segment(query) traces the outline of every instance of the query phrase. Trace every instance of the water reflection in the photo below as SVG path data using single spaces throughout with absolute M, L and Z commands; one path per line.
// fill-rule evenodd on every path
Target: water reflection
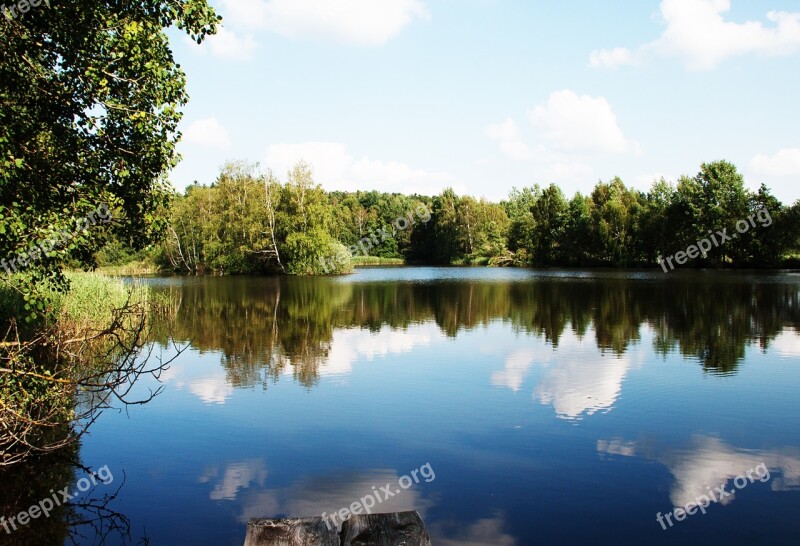
M 263 487 L 268 474 L 263 459 L 258 459 L 228 464 L 221 475 L 218 467 L 208 468 L 198 479 L 198 483 L 214 483 L 214 487 L 208 496 L 212 500 L 236 500 L 240 490 L 247 489 L 252 485 Z
M 117 511 L 117 497 L 124 487 L 124 472 L 115 473 L 106 467 L 102 470 L 85 468 L 78 461 L 81 444 L 77 443 L 57 452 L 0 470 L 0 545 L 27 546 L 39 546 L 45 544 L 123 544 L 146 543 L 148 538 L 134 535 L 128 516 Z M 100 479 L 89 480 L 91 471 Z M 22 512 L 26 513 L 25 520 L 19 520 Z M 102 479 L 110 480 L 103 484 Z
M 605 355 L 595 347 L 577 338 L 573 332 L 568 332 L 561 338 L 559 348 L 555 350 L 524 348 L 512 351 L 505 359 L 503 370 L 494 372 L 491 377 L 491 385 L 518 391 L 534 368 L 541 368 L 542 372 L 532 393 L 533 400 L 544 405 L 551 405 L 559 418 L 575 420 L 601 412 L 610 411 L 619 397 L 628 371 L 633 366 L 631 359 L 633 354 Z
M 483 546 L 487 545 L 506 546 L 513 546 L 518 543 L 515 537 L 504 531 L 506 524 L 505 518 L 501 513 L 493 517 L 480 519 L 472 523 L 456 522 L 441 522 L 431 526 L 429 530 L 433 543 L 444 546 Z
M 170 385 L 157 401 L 128 415 L 107 413 L 84 445 L 85 458 L 129 469 L 127 487 L 117 501 L 138 530 L 146 528 L 157 544 L 241 544 L 248 518 L 317 515 L 347 507 L 427 460 L 437 469 L 437 479 L 385 500 L 380 511 L 419 510 L 436 544 L 657 544 L 710 542 L 722 531 L 726 544 L 793 544 L 800 475 L 800 441 L 791 417 L 800 412 L 797 286 L 789 276 L 703 275 L 672 276 L 583 274 L 565 278 L 521 271 L 479 270 L 459 279 L 459 269 L 413 282 L 378 274 L 337 279 L 209 278 L 153 280 L 175 295 L 176 317 L 159 332 L 159 340 L 175 339 L 192 347 L 162 376 Z M 773 479 L 739 492 L 735 504 L 664 534 L 654 514 L 694 497 L 764 461 Z M 202 522 L 181 527 L 175 521 Z
M 405 490 L 401 490 L 397 485 L 402 474 L 394 470 L 379 469 L 320 476 L 309 476 L 289 485 L 271 486 L 267 482 L 268 472 L 263 458 L 227 464 L 224 468 L 213 467 L 206 470 L 197 481 L 213 486 L 208 496 L 212 500 L 235 501 L 240 507 L 238 522 L 245 524 L 251 519 L 269 514 L 275 517 L 308 517 L 334 513 L 369 495 L 383 494 L 374 491 L 390 484 L 394 495 L 384 499 L 373 510 L 381 513 L 417 510 L 424 519 L 426 511 L 434 505 L 433 500 L 423 495 L 424 481 Z
M 224 404 L 234 391 L 235 387 L 231 386 L 234 382 L 225 369 L 221 369 L 218 362 L 207 359 L 197 359 L 189 367 L 179 362 L 172 365 L 162 373 L 161 380 L 179 389 L 186 389 L 206 404 Z
M 495 386 L 508 388 L 516 392 L 520 389 L 540 353 L 532 349 L 525 348 L 514 351 L 505 358 L 504 366 L 504 370 L 494 372 L 491 377 L 491 384 Z M 548 352 L 543 355 L 545 359 L 549 360 L 551 353 Z
M 557 366 L 553 367 L 535 389 L 533 395 L 541 404 L 552 404 L 558 416 L 562 418 L 576 419 L 584 415 L 591 415 L 597 412 L 611 409 L 622 391 L 622 384 L 630 366 L 629 359 L 625 357 L 620 357 L 593 362 L 587 359 L 580 360 L 576 358 L 560 361 Z
M 342 375 L 350 373 L 355 362 L 361 359 L 372 361 L 377 357 L 382 357 L 410 352 L 416 347 L 428 346 L 434 338 L 440 337 L 439 331 L 429 325 L 414 325 L 402 330 L 394 330 L 388 327 L 383 327 L 375 333 L 365 329 L 358 329 L 350 328 L 336 331 L 324 366 L 319 371 L 320 375 Z
M 735 374 L 749 344 L 766 350 L 774 341 L 780 350 L 796 351 L 796 334 L 785 329 L 800 329 L 798 286 L 785 279 L 763 280 L 756 277 L 694 274 L 668 280 L 642 275 L 635 279 L 599 275 L 582 279 L 532 276 L 492 282 L 445 280 L 422 283 L 344 281 L 328 279 L 208 278 L 161 288 L 174 293 L 178 308 L 174 323 L 163 325 L 160 341 L 166 341 L 170 326 L 177 341 L 190 341 L 197 351 L 221 351 L 226 383 L 234 387 L 264 385 L 290 374 L 304 386 L 314 386 L 322 374 L 347 374 L 355 358 L 408 351 L 440 334 L 449 337 L 500 321 L 511 325 L 516 332 L 542 338 L 554 349 L 561 347 L 565 339 L 586 342 L 591 338 L 601 354 L 615 357 L 599 367 L 585 361 L 585 356 L 552 369 L 535 395 L 541 402 L 555 404 L 559 413 L 570 417 L 607 408 L 616 396 L 630 364 L 625 359 L 631 347 L 640 341 L 643 327 L 653 329 L 655 351 L 665 356 L 677 350 L 684 358 L 699 361 L 709 373 Z M 508 358 L 505 370 L 493 376 L 492 383 L 519 390 L 523 377 L 540 356 L 521 352 Z M 230 393 L 218 374 L 187 381 L 189 388 L 208 403 L 222 403 Z M 596 402 L 588 405 L 571 394 L 585 392 L 574 386 L 576 380 L 600 387 L 586 395 Z M 335 331 L 345 329 L 340 342 L 333 344 Z M 377 335 L 364 337 L 362 329 Z
M 63 544 L 71 532 L 65 522 L 75 519 L 75 510 L 71 505 L 54 507 L 49 518 L 42 518 L 30 521 L 28 525 L 22 526 L 15 530 L 7 520 L 52 495 L 51 490 L 60 490 L 73 484 L 76 480 L 75 467 L 65 458 L 51 455 L 7 469 L 0 470 L 0 516 L 4 516 L 3 523 L 9 526 L 8 531 L 0 526 L 0 544 L 17 545 Z M 74 454 L 76 447 L 69 450 Z M 68 456 L 72 453 L 64 453 Z
M 693 439 L 691 447 L 679 450 L 670 448 L 656 450 L 649 444 L 640 445 L 636 442 L 628 442 L 618 439 L 597 441 L 597 453 L 630 457 L 639 456 L 662 463 L 673 476 L 674 482 L 670 490 L 670 499 L 674 507 L 683 507 L 725 483 L 725 490 L 733 492 L 719 502 L 724 505 L 734 501 L 737 494 L 731 483 L 738 476 L 742 476 L 762 463 L 768 468 L 770 473 L 769 486 L 772 491 L 800 490 L 800 448 L 786 447 L 769 450 L 742 449 L 731 446 L 715 437 L 698 436 Z M 755 482 L 763 481 L 755 473 Z

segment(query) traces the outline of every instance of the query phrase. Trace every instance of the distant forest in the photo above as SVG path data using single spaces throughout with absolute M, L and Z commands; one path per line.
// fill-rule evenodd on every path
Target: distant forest
M 116 265 L 139 260 L 174 272 L 234 274 L 249 273 L 279 273 L 306 275 L 349 272 L 367 256 L 413 264 L 465 264 L 499 266 L 656 267 L 661 256 L 672 256 L 716 232 L 736 233 L 737 223 L 761 212 L 758 224 L 751 219 L 749 229 L 687 263 L 686 267 L 774 267 L 797 266 L 800 246 L 800 201 L 785 206 L 763 185 L 755 192 L 748 190 L 735 166 L 725 161 L 703 164 L 695 177 L 682 176 L 676 185 L 657 179 L 647 193 L 627 187 L 620 178 L 597 183 L 590 195 L 576 194 L 569 199 L 557 185 L 514 188 L 506 200 L 497 203 L 456 194 L 451 188 L 434 197 L 372 191 L 327 192 L 314 181 L 311 167 L 302 161 L 290 171 L 284 184 L 270 172 L 260 172 L 257 165 L 238 162 L 225 165 L 213 185 L 191 185 L 162 212 L 168 223 L 164 241 L 135 255 L 124 240 L 113 240 L 97 256 L 100 265 Z

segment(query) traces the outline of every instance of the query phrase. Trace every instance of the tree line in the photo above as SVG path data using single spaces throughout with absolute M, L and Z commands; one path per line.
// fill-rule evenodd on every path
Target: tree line
M 311 166 L 301 161 L 290 170 L 284 184 L 270 172 L 260 172 L 257 165 L 240 162 L 227 163 L 211 186 L 192 184 L 164 210 L 169 219 L 165 240 L 149 250 L 149 258 L 163 268 L 188 273 L 279 273 L 307 275 L 349 272 L 360 254 L 421 264 L 465 264 L 503 266 L 651 267 L 711 235 L 718 244 L 686 265 L 697 267 L 778 267 L 796 264 L 800 238 L 800 201 L 786 207 L 763 184 L 756 192 L 746 189 L 743 176 L 727 161 L 703 164 L 695 177 L 682 176 L 675 185 L 658 179 L 646 193 L 627 186 L 618 178 L 596 184 L 589 196 L 578 192 L 569 200 L 557 185 L 516 188 L 500 203 L 456 194 L 451 188 L 434 197 L 372 191 L 327 192 L 314 180 Z M 118 243 L 108 246 L 100 258 L 101 264 L 123 261 L 131 255 Z M 750 218 L 750 229 L 736 233 L 737 224 Z M 413 219 L 399 230 L 397 219 Z M 716 241 L 715 233 L 736 234 Z

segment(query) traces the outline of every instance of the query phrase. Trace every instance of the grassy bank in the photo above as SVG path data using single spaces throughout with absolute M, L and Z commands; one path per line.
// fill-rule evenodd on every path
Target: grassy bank
M 161 273 L 165 272 L 158 267 L 145 261 L 135 261 L 123 265 L 113 266 L 104 266 L 97 269 L 97 272 L 103 275 L 114 276 L 127 276 L 148 275 Z
M 138 282 L 126 283 L 121 280 L 96 273 L 69 273 L 70 290 L 67 294 L 55 293 L 52 300 L 58 327 L 78 330 L 103 328 L 110 324 L 115 310 L 123 308 L 126 304 L 145 305 L 149 302 L 149 292 L 146 286 Z
M 451 265 L 458 266 L 488 266 L 490 263 L 491 257 L 484 257 L 466 257 L 462 259 L 454 260 L 452 261 Z
M 37 319 L 31 323 L 24 320 L 30 313 L 25 308 L 25 301 L 22 295 L 16 288 L 16 279 L 12 278 L 7 282 L 0 283 L 0 319 L 4 328 L 3 335 L 10 319 L 14 318 L 18 325 L 29 331 L 53 328 L 64 331 L 97 330 L 105 328 L 112 322 L 115 311 L 129 304 L 151 307 L 165 303 L 155 301 L 146 286 L 138 282 L 127 282 L 99 273 L 71 272 L 66 274 L 70 287 L 67 293 L 60 292 L 54 288 L 46 286 L 40 289 L 44 300 L 38 309 Z
M 376 265 L 405 265 L 405 260 L 401 258 L 386 258 L 371 256 L 353 256 L 352 261 L 353 265 L 357 267 L 359 266 Z
M 0 451 L 0 467 L 16 464 L 33 456 L 60 450 L 72 444 L 112 400 L 125 405 L 130 385 L 147 370 L 147 359 L 139 359 L 140 352 L 147 342 L 152 312 L 167 309 L 167 303 L 154 298 L 147 285 L 139 282 L 128 282 L 95 273 L 71 273 L 66 274 L 70 290 L 60 291 L 44 282 L 34 283 L 22 276 L 3 279 L 0 283 L 0 321 L 5 339 L 0 340 Z M 32 286 L 36 295 L 25 300 L 23 290 Z

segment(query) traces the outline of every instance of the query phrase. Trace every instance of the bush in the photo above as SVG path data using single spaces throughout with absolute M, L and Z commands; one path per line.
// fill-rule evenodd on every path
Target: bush
M 287 273 L 294 275 L 318 275 L 341 274 L 353 272 L 352 258 L 349 251 L 339 242 L 334 239 L 327 233 L 319 231 L 315 231 L 310 233 L 298 232 L 291 234 L 287 237 L 283 254 L 287 262 Z

